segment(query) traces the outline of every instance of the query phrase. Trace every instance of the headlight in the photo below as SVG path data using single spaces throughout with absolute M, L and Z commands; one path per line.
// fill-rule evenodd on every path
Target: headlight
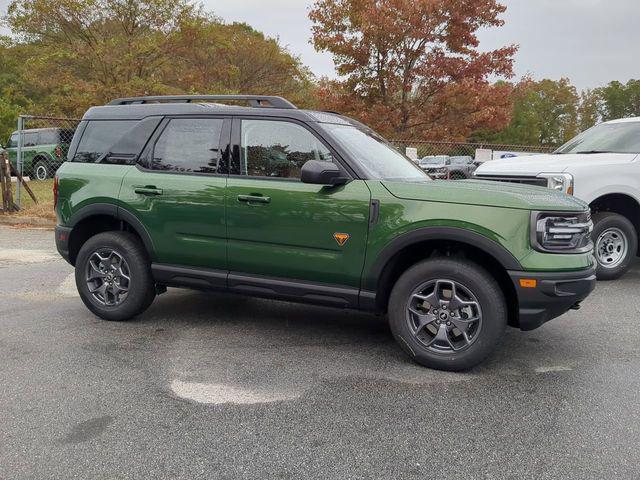
M 567 173 L 543 173 L 538 175 L 539 178 L 547 178 L 547 187 L 554 190 L 560 191 L 569 195 L 573 195 L 574 187 L 574 179 L 572 175 Z
M 531 242 L 534 249 L 543 252 L 566 253 L 584 253 L 593 249 L 593 244 L 591 240 L 591 234 L 593 227 L 590 211 L 583 212 L 531 212 Z

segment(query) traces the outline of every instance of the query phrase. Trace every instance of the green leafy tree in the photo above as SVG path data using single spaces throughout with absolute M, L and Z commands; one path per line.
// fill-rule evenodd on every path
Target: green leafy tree
M 513 94 L 513 111 L 511 121 L 507 127 L 497 132 L 478 132 L 471 137 L 475 140 L 508 144 L 555 146 L 566 142 L 578 133 L 578 115 L 579 97 L 575 88 L 566 78 L 557 81 L 546 79 L 537 82 L 526 79 L 515 87 Z
M 626 84 L 616 81 L 610 82 L 607 86 L 597 89 L 597 94 L 600 99 L 599 113 L 604 121 L 620 118 L 640 116 L 640 80 L 631 79 Z

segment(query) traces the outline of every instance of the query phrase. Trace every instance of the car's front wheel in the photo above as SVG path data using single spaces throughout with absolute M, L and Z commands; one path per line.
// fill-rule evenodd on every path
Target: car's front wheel
M 619 214 L 611 212 L 599 212 L 593 215 L 594 228 L 592 236 L 595 244 L 595 255 L 597 263 L 597 279 L 602 280 L 611 280 L 619 278 L 628 270 L 637 253 L 638 247 L 638 237 L 634 225 L 625 217 Z
M 479 265 L 465 260 L 445 258 L 427 260 L 415 265 L 406 271 L 395 284 L 389 300 L 389 320 L 391 329 L 397 341 L 406 353 L 419 363 L 430 368 L 452 371 L 466 370 L 482 362 L 496 347 L 507 325 L 507 311 L 503 293 L 493 277 Z
M 96 315 L 106 320 L 117 321 L 128 320 L 147 309 L 155 297 L 155 287 L 147 254 L 141 242 L 130 232 L 103 232 L 87 240 L 78 253 L 75 265 L 75 277 L 77 289 L 84 304 Z

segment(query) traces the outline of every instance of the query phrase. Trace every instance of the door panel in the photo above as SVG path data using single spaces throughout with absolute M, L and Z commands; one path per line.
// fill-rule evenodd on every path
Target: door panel
M 124 179 L 120 195 L 122 208 L 126 208 L 141 221 L 153 239 L 155 254 L 154 262 L 173 265 L 215 269 L 226 271 L 227 267 L 225 204 L 225 192 L 227 180 L 225 164 L 229 149 L 230 121 L 219 118 L 175 118 L 166 120 L 160 127 L 143 154 L 141 163 L 151 168 L 133 167 Z
M 123 206 L 141 221 L 153 240 L 155 252 L 154 262 L 166 264 L 218 269 L 226 269 L 225 189 L 226 185 L 226 177 L 170 174 L 145 171 L 133 167 L 123 181 L 120 197 Z M 161 190 L 161 194 L 141 193 L 145 190 Z
M 304 184 L 297 179 L 301 166 L 309 159 L 334 161 L 333 155 L 325 145 L 303 126 L 285 121 L 262 120 L 242 120 L 234 123 L 239 169 L 245 175 L 233 175 L 229 177 L 226 195 L 229 263 L 229 271 L 283 278 L 358 287 L 364 259 L 368 230 L 370 192 L 364 181 L 355 180 L 338 187 Z M 341 233 L 350 237 L 341 246 L 335 236 Z

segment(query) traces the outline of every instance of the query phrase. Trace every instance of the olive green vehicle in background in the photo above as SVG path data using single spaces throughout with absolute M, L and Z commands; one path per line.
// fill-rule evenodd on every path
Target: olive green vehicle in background
M 74 134 L 74 129 L 58 128 L 23 129 L 23 138 L 22 153 L 23 163 L 22 174 L 38 180 L 43 180 L 53 177 L 56 171 L 66 159 L 69 146 Z M 19 132 L 15 131 L 11 136 L 6 147 L 9 159 L 14 168 L 17 168 L 17 159 L 19 136 Z
M 544 188 L 479 181 L 432 181 L 425 173 L 364 125 L 337 114 L 297 109 L 283 98 L 255 96 L 183 96 L 124 98 L 86 112 L 69 149 L 69 160 L 59 169 L 55 183 L 57 224 L 55 236 L 59 253 L 76 268 L 76 284 L 82 300 L 93 313 L 107 320 L 129 320 L 147 309 L 155 297 L 169 286 L 228 291 L 241 294 L 387 313 L 391 330 L 402 349 L 419 363 L 436 369 L 463 370 L 478 364 L 496 348 L 506 326 L 531 330 L 577 306 L 595 287 L 590 214 L 586 204 L 570 196 Z M 224 101 L 245 102 L 250 106 L 224 105 Z

